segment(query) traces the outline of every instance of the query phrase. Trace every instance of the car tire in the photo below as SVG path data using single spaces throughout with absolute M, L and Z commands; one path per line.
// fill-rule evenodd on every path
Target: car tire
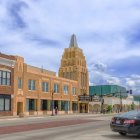
M 140 137 L 140 127 L 137 131 L 137 137 Z
M 138 133 L 137 136 L 138 137 L 140 138 L 140 133 Z
M 127 134 L 124 132 L 119 132 L 120 135 L 125 136 Z

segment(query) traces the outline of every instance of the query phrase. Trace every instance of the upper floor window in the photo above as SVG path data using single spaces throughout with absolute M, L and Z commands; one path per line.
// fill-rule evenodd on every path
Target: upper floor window
M 72 87 L 72 91 L 73 95 L 76 95 L 76 87 Z
M 11 85 L 11 72 L 4 71 L 0 70 L 0 85 Z
M 18 80 L 18 89 L 22 89 L 22 78 L 19 77 Z
M 42 91 L 44 92 L 48 92 L 48 82 L 42 82 Z
M 59 93 L 59 84 L 54 84 L 54 91 L 55 93 Z
M 68 86 L 66 85 L 64 85 L 64 93 L 67 94 L 68 94 Z
M 34 80 L 28 80 L 28 90 L 36 90 L 36 86 L 35 85 L 36 81 Z

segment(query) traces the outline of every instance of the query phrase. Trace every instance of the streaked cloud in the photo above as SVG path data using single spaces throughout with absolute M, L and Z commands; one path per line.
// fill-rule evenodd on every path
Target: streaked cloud
M 120 0 L 116 1 L 108 0 L 86 0 L 88 1 L 80 0 L 75 0 L 67 1 L 61 0 L 57 1 L 47 0 L 1 0 L 0 3 L 0 50 L 4 53 L 23 56 L 25 59 L 26 63 L 40 67 L 42 64 L 44 68 L 58 71 L 60 61 L 64 48 L 68 47 L 71 34 L 76 33 L 79 46 L 83 50 L 87 60 L 87 64 L 90 72 L 90 83 L 97 84 L 103 84 L 107 83 L 112 84 L 122 84 L 127 87 L 135 89 L 135 93 L 140 94 L 138 84 L 140 74 L 139 69 L 140 47 L 140 40 L 139 42 L 140 34 L 140 0 Z M 135 74 L 137 78 L 132 78 Z

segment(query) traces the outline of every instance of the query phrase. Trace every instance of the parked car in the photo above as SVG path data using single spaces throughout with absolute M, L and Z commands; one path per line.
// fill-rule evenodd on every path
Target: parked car
M 140 136 L 140 109 L 139 111 L 137 110 L 133 110 L 135 111 L 130 111 L 126 113 L 121 114 L 114 117 L 112 119 L 110 123 L 110 127 L 112 130 L 113 131 L 117 132 L 121 135 L 132 134 L 137 134 L 135 135 Z

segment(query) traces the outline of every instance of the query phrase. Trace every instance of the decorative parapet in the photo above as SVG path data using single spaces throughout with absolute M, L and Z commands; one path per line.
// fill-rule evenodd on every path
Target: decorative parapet
M 53 76 L 56 76 L 56 72 L 50 71 L 42 68 L 34 67 L 36 66 L 27 65 L 27 72 L 33 73 L 36 74 L 45 74 Z

